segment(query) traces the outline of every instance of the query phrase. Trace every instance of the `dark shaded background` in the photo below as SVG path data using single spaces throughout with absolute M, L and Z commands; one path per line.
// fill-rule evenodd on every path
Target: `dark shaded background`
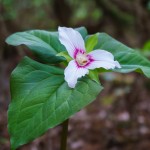
M 85 26 L 90 34 L 97 32 L 106 32 L 115 38 L 131 47 L 135 48 L 141 51 L 145 56 L 149 57 L 150 45 L 150 0 L 31 0 L 0 0 L 0 150 L 10 150 L 9 137 L 7 130 L 7 111 L 10 100 L 9 85 L 9 77 L 11 72 L 24 55 L 30 55 L 29 51 L 24 47 L 16 47 L 8 46 L 5 42 L 5 38 L 14 32 L 34 29 L 57 30 L 58 26 L 70 26 L 72 27 Z M 94 102 L 84 109 L 79 112 L 70 119 L 68 142 L 68 150 L 150 150 L 150 80 L 136 73 L 124 74 L 107 73 L 100 76 L 101 82 L 105 88 Z M 21 147 L 19 150 L 59 150 L 60 137 L 61 133 L 61 128 L 59 125 L 57 128 L 51 129 L 44 135 L 31 143 Z

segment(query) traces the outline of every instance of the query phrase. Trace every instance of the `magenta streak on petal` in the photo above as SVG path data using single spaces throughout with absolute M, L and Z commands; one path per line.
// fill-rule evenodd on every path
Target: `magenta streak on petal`
M 84 50 L 78 49 L 76 48 L 74 53 L 74 57 L 73 55 L 74 59 L 76 59 L 77 54 L 80 53 L 84 54 L 86 52 Z
M 91 55 L 87 55 L 88 59 L 87 65 L 86 63 L 84 66 L 80 66 L 77 61 L 75 61 L 78 68 L 85 68 L 91 64 L 91 63 L 95 61 L 92 57 Z M 84 53 L 83 52 L 83 54 L 84 54 Z

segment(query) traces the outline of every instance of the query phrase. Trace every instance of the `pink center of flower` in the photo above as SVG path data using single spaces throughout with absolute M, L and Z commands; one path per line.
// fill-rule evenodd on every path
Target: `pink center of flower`
M 89 60 L 86 53 L 82 54 L 83 53 L 78 53 L 76 56 L 76 60 L 80 66 L 85 66 L 88 62 Z
M 84 51 L 80 50 L 76 50 L 74 57 L 76 61 L 78 67 L 85 67 L 89 65 L 93 60 L 91 56 L 85 53 Z

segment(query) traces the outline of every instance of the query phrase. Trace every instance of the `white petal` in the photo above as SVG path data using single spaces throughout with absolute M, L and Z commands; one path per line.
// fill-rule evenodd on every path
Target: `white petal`
M 93 60 L 109 60 L 107 61 L 111 60 L 114 60 L 114 56 L 109 52 L 104 50 L 93 50 L 93 51 L 89 53 L 92 57 L 93 58 L 95 59 Z
M 65 76 L 65 81 L 69 84 L 67 85 L 71 88 L 74 88 L 77 82 L 77 79 L 83 76 L 84 76 L 89 73 L 88 69 L 84 68 L 79 68 L 76 63 L 75 60 L 71 60 L 73 61 L 70 61 L 64 72 Z
M 93 59 L 95 60 L 89 64 L 86 68 L 91 69 L 99 68 L 101 67 L 107 69 L 114 69 L 115 67 L 120 68 L 121 68 L 121 67 L 118 61 L 114 61 L 114 57 L 110 52 L 103 50 L 95 50 L 89 53 L 89 54 L 92 58 Z
M 71 28 L 61 27 L 58 28 L 59 35 L 59 39 L 62 45 L 63 44 L 65 46 L 69 54 L 72 58 L 74 58 L 74 54 L 77 49 L 80 50 L 85 51 L 85 47 L 83 38 L 82 37 L 79 32 Z

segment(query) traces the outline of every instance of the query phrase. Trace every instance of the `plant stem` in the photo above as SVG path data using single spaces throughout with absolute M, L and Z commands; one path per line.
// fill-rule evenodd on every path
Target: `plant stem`
M 68 119 L 62 123 L 62 130 L 61 141 L 61 145 L 60 150 L 66 150 L 67 148 L 67 141 L 68 127 L 69 119 Z

